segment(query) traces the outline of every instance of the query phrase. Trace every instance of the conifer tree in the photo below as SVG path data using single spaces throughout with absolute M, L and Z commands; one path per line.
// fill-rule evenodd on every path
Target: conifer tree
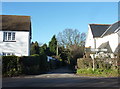
M 49 43 L 49 47 L 51 54 L 52 55 L 56 55 L 57 42 L 57 40 L 54 34 L 50 42 Z

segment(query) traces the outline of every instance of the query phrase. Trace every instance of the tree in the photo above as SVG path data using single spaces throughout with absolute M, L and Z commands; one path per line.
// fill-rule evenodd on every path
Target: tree
M 40 48 L 40 54 L 45 54 L 49 56 L 51 55 L 49 48 L 48 46 L 47 48 L 47 44 L 43 44 Z
M 73 64 L 77 65 L 76 64 L 78 58 L 82 58 L 83 56 L 84 50 L 84 46 L 72 45 L 70 49 L 71 59 L 74 59 Z
M 62 47 L 64 47 L 65 48 L 63 52 L 59 53 L 62 55 L 65 54 L 63 55 L 67 55 L 67 60 L 70 65 L 74 68 L 74 67 L 76 64 L 77 58 L 79 58 L 83 56 L 84 48 L 85 43 L 86 35 L 85 33 L 80 33 L 76 28 L 75 30 L 71 29 L 66 29 L 62 32 L 59 32 L 58 36 L 57 34 L 58 45 L 59 43 L 59 48 Z M 65 52 L 67 53 L 64 53 Z
M 35 50 L 34 43 L 33 41 L 30 46 L 30 53 L 31 55 L 35 54 Z
M 58 47 L 59 51 L 59 55 L 62 60 L 62 65 L 66 65 L 68 57 L 69 50 L 65 49 L 64 46 L 60 46 L 62 47 Z
M 55 36 L 56 35 L 54 35 L 49 43 L 49 50 L 50 48 L 51 55 L 56 55 L 56 50 L 57 52 L 56 48 L 57 50 L 57 40 Z
M 47 46 L 48 45 L 44 44 L 42 46 L 41 45 L 39 49 L 40 53 L 41 54 L 45 54 L 45 53 Z
M 34 42 L 31 43 L 30 53 L 31 55 L 35 54 L 39 54 L 39 46 L 37 40 L 34 44 Z
M 58 36 L 57 34 L 57 38 L 59 45 L 61 45 L 68 48 L 72 45 L 84 45 L 85 40 L 86 38 L 86 34 L 84 33 L 80 33 L 76 28 L 75 30 L 71 29 L 66 29 L 62 32 L 59 32 Z

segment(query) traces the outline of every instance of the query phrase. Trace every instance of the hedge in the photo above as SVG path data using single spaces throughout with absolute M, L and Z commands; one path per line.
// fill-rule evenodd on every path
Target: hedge
M 96 62 L 94 62 L 96 70 L 97 69 L 99 68 L 104 69 L 114 69 L 118 68 L 118 63 L 117 63 L 119 59 L 115 58 L 107 58 L 101 59 L 97 58 L 93 60 L 95 61 Z M 81 59 L 77 59 L 77 65 L 78 69 L 91 68 L 93 67 L 93 61 L 91 58 L 79 58 Z M 110 64 L 110 62 L 111 62 L 111 63 Z
M 94 59 L 94 63 L 95 67 L 94 65 L 94 72 L 93 69 L 93 60 L 90 58 L 80 58 L 78 59 L 77 60 L 77 68 L 78 66 L 77 70 L 77 74 L 83 74 L 84 76 L 84 74 L 88 76 L 119 76 L 120 72 L 120 67 L 119 65 L 120 61 L 119 63 L 120 59 L 118 58 L 103 58 L 105 59 L 96 58 Z
M 40 70 L 40 64 L 39 66 L 40 62 L 43 62 L 40 60 L 40 56 L 24 56 L 22 57 L 17 57 L 19 58 L 20 68 L 21 66 L 20 70 L 21 68 L 21 73 L 24 74 L 38 74 Z
M 47 58 L 48 57 L 44 54 L 39 55 L 37 54 L 33 54 L 35 55 L 27 56 L 18 57 L 16 56 L 3 56 L 2 59 L 2 71 L 3 77 L 7 77 L 16 76 L 24 74 L 39 74 L 48 72 L 49 70 L 58 68 L 60 65 L 59 66 L 60 62 L 55 60 L 50 60 L 48 63 Z
M 19 74 L 20 72 L 18 66 L 18 57 L 16 56 L 3 56 L 2 59 L 3 59 L 2 62 L 2 70 L 3 76 L 15 76 Z

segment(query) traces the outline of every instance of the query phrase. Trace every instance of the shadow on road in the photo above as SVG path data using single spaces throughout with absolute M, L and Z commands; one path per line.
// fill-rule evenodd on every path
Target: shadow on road
M 118 78 L 97 78 L 85 77 L 81 77 L 74 74 L 72 70 L 71 70 L 67 67 L 60 67 L 62 68 L 55 69 L 51 71 L 46 74 L 37 75 L 33 75 L 27 76 L 29 75 L 22 77 L 6 78 L 4 78 L 2 82 L 3 82 L 2 85 L 4 87 L 45 87 L 43 88 L 48 87 L 101 87 L 101 89 L 103 89 L 105 87 L 110 87 L 115 88 L 116 86 L 116 88 L 120 87 L 119 80 Z M 107 88 L 110 89 L 112 88 Z
M 7 79 L 3 79 L 3 87 L 104 87 L 100 89 L 103 89 L 105 87 L 117 87 L 118 89 L 119 85 L 118 83 L 119 83 L 117 78 L 89 78 L 77 77 L 61 78 L 43 78 L 39 76 L 38 77 L 26 78 L 15 78 Z
M 65 74 L 65 73 L 69 74 L 73 74 L 75 73 L 71 70 L 70 70 L 68 66 L 65 66 L 63 67 L 49 71 L 47 74 Z

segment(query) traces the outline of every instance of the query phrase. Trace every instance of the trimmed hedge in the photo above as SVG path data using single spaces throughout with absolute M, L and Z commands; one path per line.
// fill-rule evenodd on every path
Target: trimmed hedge
M 58 68 L 60 65 L 59 66 L 60 62 L 55 60 L 49 60 L 51 61 L 47 62 L 47 56 L 44 54 L 39 55 L 37 54 L 33 54 L 35 55 L 27 56 L 18 57 L 16 56 L 3 56 L 2 60 L 3 58 L 2 65 L 2 69 L 3 77 L 9 77 L 16 76 L 24 74 L 33 74 L 31 75 L 35 74 L 39 74 L 48 72 L 49 70 Z
M 102 69 L 114 69 L 118 68 L 118 62 L 117 64 L 118 60 L 117 58 L 112 58 L 114 59 L 110 58 L 111 59 L 107 58 L 103 59 L 96 58 L 94 61 L 95 61 L 94 65 L 95 63 L 95 69 L 101 68 Z M 91 68 L 93 67 L 93 61 L 91 58 L 79 58 L 81 59 L 77 59 L 77 65 L 78 69 Z
M 81 76 L 102 76 L 106 77 L 115 76 L 113 77 L 118 76 L 119 76 L 120 73 L 119 62 L 120 59 L 114 58 L 106 58 L 102 59 L 96 58 L 94 61 L 95 61 L 94 65 L 95 63 L 95 68 L 93 72 L 93 68 L 92 70 L 93 66 L 93 60 L 90 58 L 81 58 L 77 60 L 77 65 L 78 69 L 77 70 L 77 74 L 79 74 Z
M 39 73 L 40 69 L 39 71 L 39 65 L 41 61 L 39 56 L 25 56 L 21 57 L 17 57 L 19 58 L 20 68 L 21 66 L 20 70 L 21 68 L 21 73 L 24 74 L 35 74 Z
M 2 59 L 3 59 L 2 62 L 2 70 L 3 76 L 15 76 L 19 74 L 20 72 L 18 66 L 18 61 L 17 56 L 3 56 Z
M 81 58 L 77 60 L 77 65 L 78 69 L 77 70 L 77 74 L 80 74 L 82 77 L 82 75 L 87 76 L 107 76 L 105 77 L 110 76 L 119 76 L 120 73 L 119 62 L 120 59 L 118 58 L 106 58 L 102 59 L 96 58 L 94 61 L 95 61 L 94 65 L 95 67 L 94 72 L 92 68 L 93 68 L 93 61 L 91 58 L 90 58 Z
M 2 71 L 3 77 L 8 77 L 17 76 L 23 74 L 38 74 L 43 73 L 49 70 L 48 69 L 49 66 L 46 65 L 48 65 L 47 60 L 47 56 L 45 55 L 33 55 L 31 56 L 24 56 L 20 57 L 14 56 L 3 56 L 2 59 L 3 59 L 2 62 Z

